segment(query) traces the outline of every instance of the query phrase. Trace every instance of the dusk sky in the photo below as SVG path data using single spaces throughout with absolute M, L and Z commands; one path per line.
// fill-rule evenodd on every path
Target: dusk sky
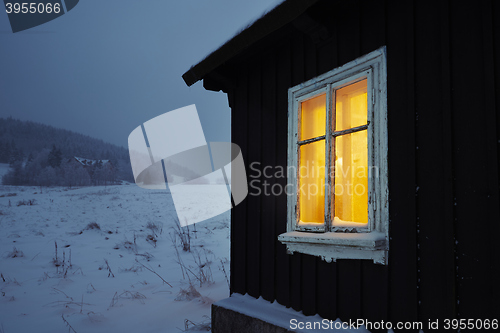
M 278 3 L 278 0 L 81 0 L 75 8 L 59 18 L 34 28 L 13 34 L 6 14 L 3 10 L 0 16 L 0 117 L 12 117 L 23 120 L 30 120 L 81 133 L 126 147 L 128 136 L 132 130 L 144 122 L 163 113 L 192 104 L 196 104 L 207 141 L 230 141 L 230 111 L 225 94 L 205 91 L 200 82 L 188 88 L 181 77 L 183 73 L 230 38 L 247 24 Z

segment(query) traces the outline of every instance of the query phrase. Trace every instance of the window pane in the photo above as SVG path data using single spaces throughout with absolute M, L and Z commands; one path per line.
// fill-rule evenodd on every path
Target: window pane
M 298 193 L 299 197 L 300 221 L 305 222 L 311 222 L 324 223 L 324 201 L 325 195 L 324 191 L 325 175 L 325 140 L 321 140 L 316 142 L 300 146 L 299 182 L 299 188 Z
M 301 130 L 300 141 L 316 137 L 325 135 L 326 117 L 326 94 L 323 94 L 308 100 L 301 103 Z
M 367 81 L 366 79 L 340 89 L 336 91 L 336 131 L 338 131 L 360 126 L 367 124 Z
M 367 130 L 362 131 L 340 136 L 335 138 L 335 145 L 336 145 L 334 190 L 335 222 L 348 222 L 368 223 L 368 165 L 367 142 Z

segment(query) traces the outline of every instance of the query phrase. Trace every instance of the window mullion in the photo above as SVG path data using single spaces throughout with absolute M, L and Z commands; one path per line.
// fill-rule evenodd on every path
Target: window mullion
M 331 134 L 335 121 L 335 116 L 333 108 L 334 93 L 332 90 L 331 84 L 327 84 L 326 107 L 326 111 L 325 146 L 326 144 L 325 151 L 326 154 L 325 159 L 325 206 L 325 217 L 324 221 L 325 225 L 325 231 L 329 231 L 332 225 L 332 219 L 331 217 L 332 211 L 331 202 L 332 204 L 331 195 L 332 183 L 333 179 L 330 175 L 332 168 L 331 169 L 332 161 L 332 146 L 331 141 L 335 140 Z M 333 155 L 334 157 L 335 151 L 333 146 Z

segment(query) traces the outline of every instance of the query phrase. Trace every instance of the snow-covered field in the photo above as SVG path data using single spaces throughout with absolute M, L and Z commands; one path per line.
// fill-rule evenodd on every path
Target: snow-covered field
M 183 330 L 206 331 L 206 325 L 193 328 L 194 324 L 209 324 L 211 302 L 228 297 L 229 261 L 229 212 L 189 227 L 191 252 L 184 252 L 174 218 L 174 208 L 165 191 L 144 190 L 133 184 L 117 186 L 80 188 L 76 189 L 50 188 L 24 187 L 0 186 L 0 333 L 23 332 L 179 332 Z

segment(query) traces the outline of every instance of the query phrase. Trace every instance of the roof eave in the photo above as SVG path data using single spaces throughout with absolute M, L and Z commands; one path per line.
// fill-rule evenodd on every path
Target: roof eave
M 187 85 L 190 86 L 203 78 L 218 67 L 237 55 L 243 50 L 261 39 L 292 21 L 304 12 L 319 0 L 287 0 L 282 3 L 260 18 L 248 27 L 229 40 L 219 48 L 210 54 L 183 74 L 182 77 Z

